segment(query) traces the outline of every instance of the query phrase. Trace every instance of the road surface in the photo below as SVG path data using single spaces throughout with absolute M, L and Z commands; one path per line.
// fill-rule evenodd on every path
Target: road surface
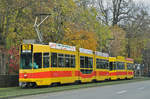
M 73 90 L 60 92 L 50 93 L 35 95 L 26 96 L 14 98 L 17 99 L 150 99 L 150 81 L 143 81 L 141 82 L 131 83 L 115 85 L 112 85 L 100 87 L 94 87 L 90 88 L 80 89 Z

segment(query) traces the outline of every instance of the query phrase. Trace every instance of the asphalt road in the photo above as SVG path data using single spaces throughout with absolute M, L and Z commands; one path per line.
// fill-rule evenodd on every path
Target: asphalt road
M 79 89 L 67 91 L 60 92 L 50 93 L 35 95 L 26 96 L 14 98 L 17 99 L 150 99 L 150 81 L 141 81 L 143 82 L 130 83 L 126 84 L 112 85 L 100 87 L 87 88 L 83 89 Z

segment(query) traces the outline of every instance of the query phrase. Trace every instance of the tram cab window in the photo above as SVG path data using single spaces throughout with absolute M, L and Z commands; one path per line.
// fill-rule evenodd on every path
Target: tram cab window
M 43 53 L 43 68 L 48 68 L 49 66 L 49 53 Z
M 32 69 L 32 53 L 21 53 L 20 62 L 20 68 L 23 69 Z
M 34 53 L 34 57 L 33 68 L 36 69 L 42 68 L 42 53 Z

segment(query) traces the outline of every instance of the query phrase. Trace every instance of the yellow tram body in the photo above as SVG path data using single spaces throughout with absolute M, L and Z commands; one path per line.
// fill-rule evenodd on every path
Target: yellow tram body
M 77 51 L 75 47 L 71 46 L 64 45 L 60 44 L 52 43 L 50 45 L 34 44 L 23 44 L 21 45 L 20 56 L 20 60 L 19 79 L 20 85 L 31 85 L 35 84 L 38 86 L 48 85 L 55 84 L 61 84 L 79 82 L 87 82 L 98 81 L 111 80 L 124 79 L 129 78 L 127 79 L 133 78 L 133 70 L 131 70 L 131 64 L 133 64 L 133 61 L 129 60 L 130 59 L 127 60 L 123 57 L 120 56 L 116 58 L 117 57 L 108 57 L 108 55 L 99 55 L 94 52 L 91 50 L 89 50 L 81 48 Z M 123 63 L 123 67 L 120 67 L 120 69 L 116 69 L 118 68 L 117 63 Z

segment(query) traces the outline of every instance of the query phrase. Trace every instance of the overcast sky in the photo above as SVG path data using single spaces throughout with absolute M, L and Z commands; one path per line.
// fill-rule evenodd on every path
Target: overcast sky
M 143 2 L 147 5 L 150 5 L 150 0 L 134 0 L 132 1 L 139 2 Z

